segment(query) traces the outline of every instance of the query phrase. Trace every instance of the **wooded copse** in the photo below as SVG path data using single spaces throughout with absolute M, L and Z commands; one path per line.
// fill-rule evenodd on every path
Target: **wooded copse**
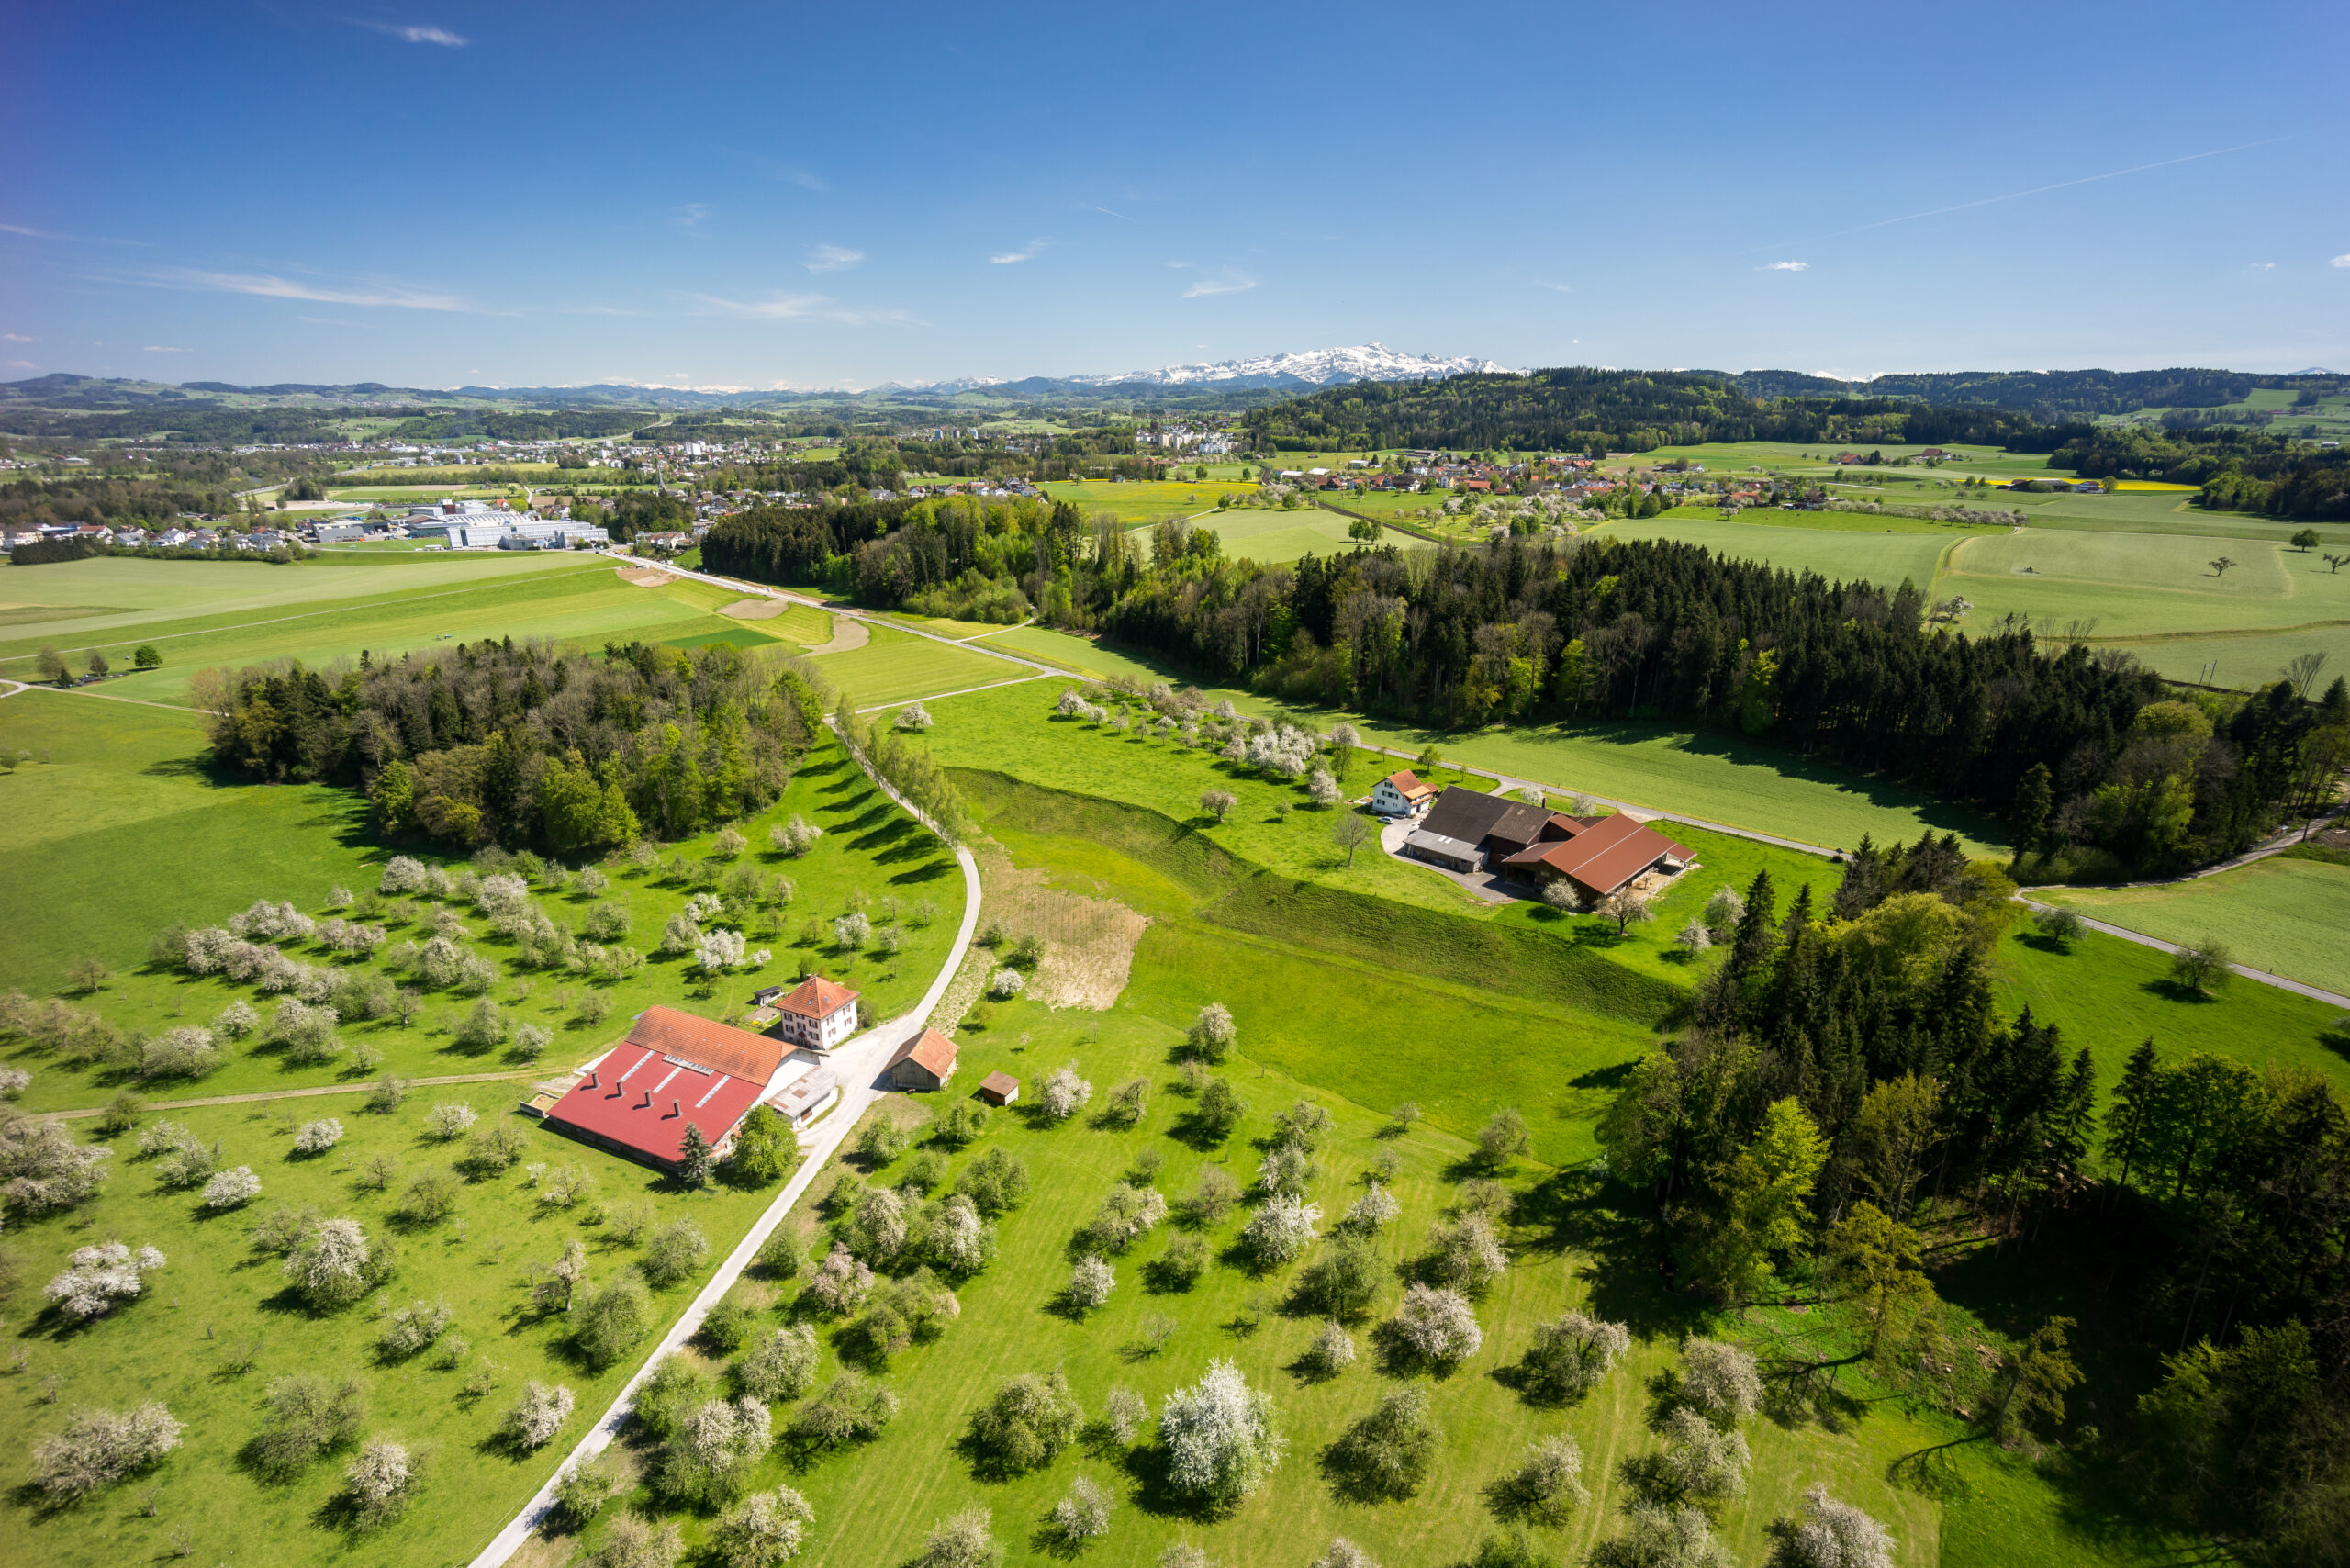
M 1639 1064 L 1598 1129 L 1611 1175 L 1647 1190 L 1653 1237 L 1682 1281 L 1729 1303 L 1827 1303 L 1837 1348 L 1791 1347 L 1768 1364 L 1790 1399 L 1807 1398 L 1839 1364 L 1865 1363 L 1890 1387 L 1959 1413 L 2005 1442 L 2061 1423 L 2074 1372 L 2065 1336 L 2077 1332 L 2119 1357 L 2167 1358 L 2135 1409 L 2100 1410 L 2083 1441 L 2118 1462 L 2155 1518 L 2221 1538 L 2256 1562 L 2339 1562 L 2349 1485 L 2350 1390 L 2324 1372 L 2350 1357 L 2350 1114 L 2319 1075 L 2199 1052 L 2165 1058 L 2142 1046 L 2103 1106 L 2088 1051 L 2067 1055 L 2056 1027 L 1994 1008 L 1986 959 L 2018 913 L 2000 871 L 1930 835 L 1912 847 L 1856 855 L 1825 901 L 1805 886 L 1784 918 L 1767 872 L 1715 914 L 1730 958 L 1701 988 L 1689 1029 Z M 1985 1246 L 2029 1249 L 2043 1267 L 2092 1275 L 2111 1316 L 2085 1324 L 2053 1317 L 2019 1345 L 1986 1358 L 1969 1321 L 1940 1299 L 1922 1260 Z
M 222 765 L 259 778 L 331 781 L 366 789 L 377 831 L 390 837 L 416 832 L 468 849 L 489 842 L 571 853 L 624 846 L 643 833 L 674 840 L 757 811 L 773 801 L 817 736 L 830 689 L 813 666 L 719 645 L 680 652 L 639 643 L 606 646 L 601 657 L 546 642 L 508 640 L 436 649 L 325 671 L 293 664 L 199 675 L 199 700 L 210 710 L 214 755 Z

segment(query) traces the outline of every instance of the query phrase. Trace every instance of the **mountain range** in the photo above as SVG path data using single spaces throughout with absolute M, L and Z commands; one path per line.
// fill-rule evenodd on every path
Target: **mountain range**
M 1505 368 L 1494 361 L 1474 357 L 1408 354 L 1376 343 L 1125 372 L 1007 380 L 995 377 L 965 378 L 914 386 L 889 384 L 874 390 L 943 395 L 979 390 L 1021 394 L 1049 394 L 1082 388 L 1123 388 L 1219 386 L 1234 389 L 1303 390 L 1344 382 L 1423 380 L 1474 372 L 1501 372 Z

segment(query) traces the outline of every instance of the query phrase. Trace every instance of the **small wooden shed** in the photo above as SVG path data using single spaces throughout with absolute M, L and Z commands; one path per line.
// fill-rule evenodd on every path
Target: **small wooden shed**
M 1017 1079 L 1001 1071 L 992 1071 L 979 1082 L 979 1096 L 989 1104 L 1000 1107 L 1008 1105 L 1017 1101 L 1021 1085 Z

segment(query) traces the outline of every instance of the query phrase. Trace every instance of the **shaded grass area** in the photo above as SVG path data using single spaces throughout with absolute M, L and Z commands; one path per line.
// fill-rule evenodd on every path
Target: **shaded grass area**
M 2311 860 L 2273 857 L 2205 878 L 2157 887 L 2053 890 L 2037 896 L 2082 910 L 2112 924 L 2182 945 L 2214 937 L 2228 946 L 2236 961 L 2337 991 L 2350 992 L 2350 868 Z
M 217 781 L 204 771 L 192 717 L 39 692 L 0 703 L 0 744 L 28 745 L 15 725 L 29 713 L 50 722 L 36 736 L 58 760 L 0 779 L 0 790 L 25 808 L 0 815 L 0 879 L 18 893 L 0 908 L 0 987 L 41 994 L 62 990 L 73 958 L 94 955 L 116 972 L 97 993 L 68 998 L 129 1032 L 206 1023 L 240 995 L 265 1011 L 272 999 L 223 979 L 158 969 L 145 962 L 149 937 L 168 924 L 217 924 L 258 898 L 285 899 L 321 914 L 330 885 L 373 889 L 388 851 L 366 840 L 360 798 L 331 787 L 263 787 Z M 795 884 L 789 905 L 733 923 L 774 959 L 713 986 L 688 975 L 686 955 L 662 955 L 618 983 L 519 969 L 512 946 L 461 904 L 470 948 L 498 963 L 506 975 L 492 993 L 512 1024 L 539 1023 L 556 1032 L 548 1062 L 567 1066 L 622 1032 L 635 1014 L 656 1001 L 722 1017 L 745 1004 L 750 991 L 810 965 L 857 988 L 873 1017 L 890 1016 L 919 999 L 954 938 L 965 894 L 952 858 L 833 747 L 815 752 L 768 812 L 740 825 L 754 846 L 747 860 Z M 381 1052 L 385 1070 L 418 1077 L 518 1067 L 501 1049 L 457 1045 L 453 1026 L 473 998 L 428 992 L 422 1015 L 404 1029 L 394 1017 L 343 1025 L 345 1043 Z M 299 1068 L 252 1041 L 229 1047 L 223 1066 L 201 1080 L 152 1083 L 144 1092 L 166 1098 L 330 1084 L 361 1073 L 352 1059 Z M 611 865 L 606 901 L 629 912 L 628 945 L 648 952 L 696 885 Z M 110 1073 L 44 1057 L 31 1042 L 16 1040 L 0 1053 L 36 1074 L 24 1103 L 40 1109 L 100 1103 L 117 1087 Z M 902 921 L 901 951 L 844 952 L 834 946 L 830 926 L 856 890 L 867 896 L 875 927 Z M 767 848 L 767 829 L 797 813 L 826 830 L 805 857 L 788 860 Z M 395 940 L 425 938 L 432 902 L 395 898 L 379 916 Z M 597 899 L 539 891 L 537 903 L 558 922 L 576 926 Z M 713 847 L 708 836 L 667 847 L 697 872 Z M 370 970 L 375 964 L 340 965 L 321 948 L 288 946 L 303 963 Z M 918 902 L 935 908 L 928 924 L 912 924 Z M 165 857 L 135 873 L 141 854 Z
M 976 650 L 987 645 L 954 646 L 876 623 L 866 646 L 817 656 L 817 662 L 836 688 L 863 706 L 892 703 L 1034 674 L 1032 670 Z
M 651 1203 L 661 1222 L 689 1215 L 711 1246 L 693 1276 L 654 1295 L 660 1324 L 679 1313 L 771 1194 L 727 1188 L 688 1196 L 648 1171 L 512 1116 L 528 1141 L 524 1160 L 583 1167 L 599 1183 L 591 1201 L 567 1210 L 540 1204 L 522 1167 L 462 1183 L 452 1215 L 427 1226 L 395 1216 L 408 1179 L 450 1165 L 464 1148 L 429 1139 L 423 1126 L 433 1103 L 468 1098 L 487 1126 L 512 1104 L 502 1085 L 484 1083 L 417 1097 L 388 1116 L 302 1102 L 302 1118 L 335 1114 L 347 1130 L 330 1154 L 293 1159 L 289 1124 L 279 1106 L 248 1105 L 196 1109 L 173 1117 L 220 1148 L 223 1166 L 250 1165 L 262 1181 L 262 1197 L 243 1212 L 207 1214 L 196 1191 L 164 1191 L 129 1136 L 117 1138 L 112 1177 L 99 1200 L 78 1213 L 8 1226 L 24 1277 L 6 1338 L 28 1362 L 0 1384 L 17 1457 L 0 1503 L 0 1562 L 71 1565 L 171 1561 L 177 1532 L 185 1531 L 196 1561 L 275 1564 L 464 1562 L 519 1509 L 634 1369 L 632 1360 L 599 1372 L 578 1361 L 563 1341 L 564 1318 L 530 1310 L 524 1271 L 554 1259 L 575 1236 L 588 1245 L 590 1280 L 607 1282 L 639 1256 L 595 1219 L 598 1205 Z M 429 1451 L 418 1500 L 402 1518 L 375 1535 L 353 1535 L 335 1524 L 346 1449 L 285 1483 L 265 1482 L 241 1462 L 241 1450 L 264 1426 L 260 1402 L 271 1379 L 297 1372 L 358 1379 L 367 1389 L 364 1437 L 390 1436 Z M 253 1249 L 249 1232 L 259 1213 L 278 1202 L 361 1220 L 372 1241 L 392 1241 L 399 1265 L 386 1292 L 393 1305 L 444 1301 L 471 1350 L 446 1370 L 434 1350 L 397 1362 L 375 1353 L 383 1321 L 373 1300 L 322 1316 L 308 1312 L 282 1278 L 277 1255 Z M 156 1469 L 75 1509 L 51 1513 L 18 1486 L 23 1451 L 85 1404 L 121 1409 L 153 1397 L 186 1425 L 182 1446 Z M 160 1249 L 169 1260 L 137 1298 L 88 1326 L 71 1327 L 38 1301 L 38 1288 L 76 1248 L 112 1237 Z M 553 1444 L 526 1456 L 498 1439 L 496 1428 L 528 1379 L 570 1386 L 576 1411 Z M 365 1189 L 359 1176 L 377 1153 L 401 1171 L 387 1193 Z M 462 1387 L 486 1357 L 495 1367 L 490 1392 L 467 1398 Z M 152 1518 L 137 1503 L 146 1487 L 158 1488 Z M 60 1379 L 58 1403 L 43 1402 L 44 1380 Z

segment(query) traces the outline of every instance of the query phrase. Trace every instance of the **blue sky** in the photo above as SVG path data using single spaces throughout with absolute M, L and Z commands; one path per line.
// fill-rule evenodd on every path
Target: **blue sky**
M 2333 0 L 2196 5 L 931 7 L 268 3 L 14 5 L 0 65 L 0 378 L 62 371 L 184 380 L 801 386 L 1114 370 L 1360 342 L 1525 364 L 1772 367 L 1829 372 L 2190 364 L 2350 370 L 2349 8 Z

